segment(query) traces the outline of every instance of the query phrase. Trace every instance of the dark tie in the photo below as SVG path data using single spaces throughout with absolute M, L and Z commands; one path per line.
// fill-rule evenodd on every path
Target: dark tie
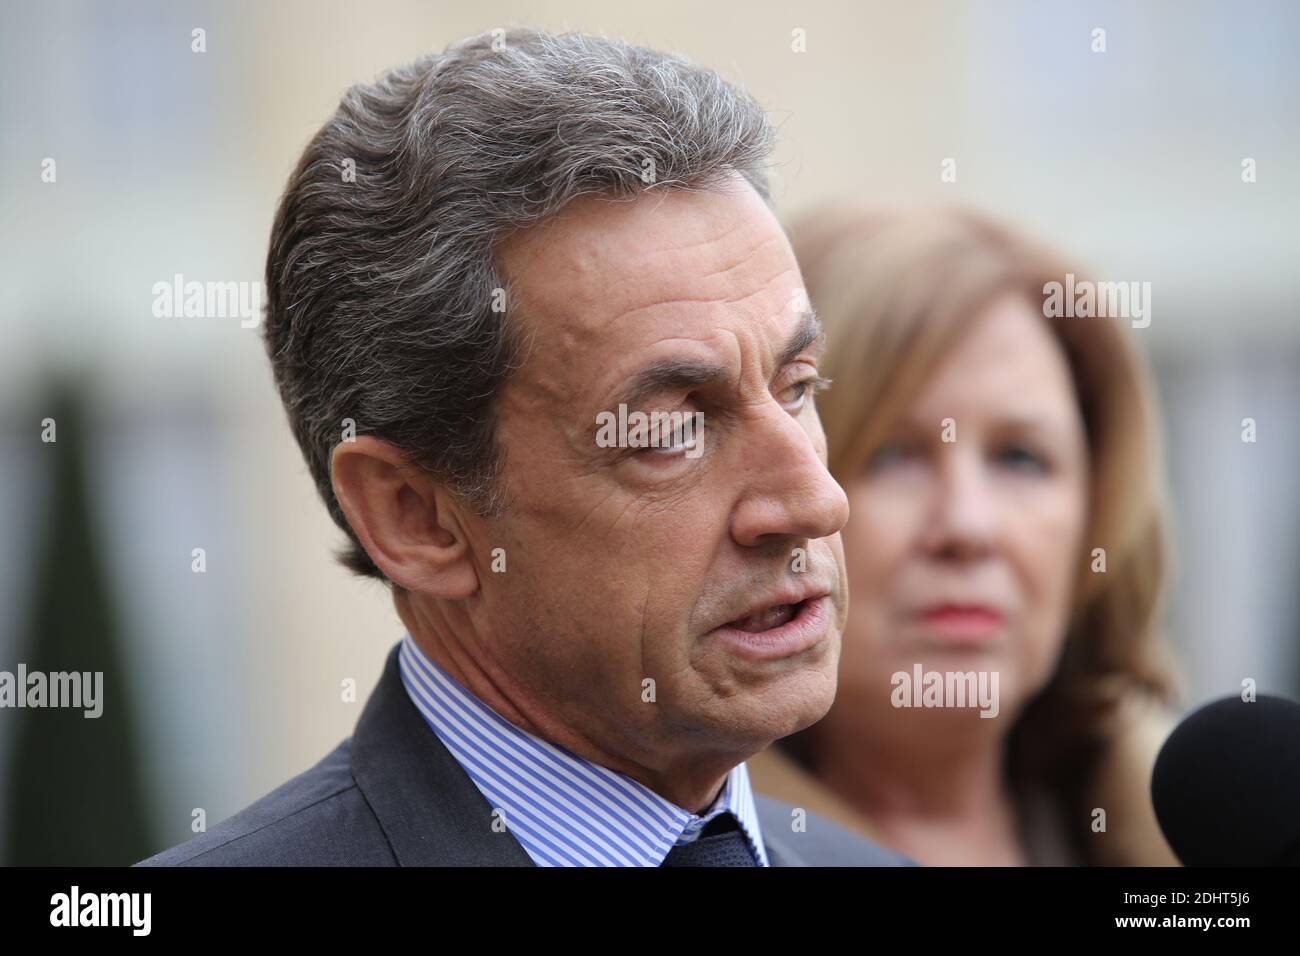
M 661 865 L 666 867 L 673 866 L 706 867 L 754 867 L 758 865 L 744 833 L 731 813 L 724 811 L 707 824 L 694 842 L 672 847 Z

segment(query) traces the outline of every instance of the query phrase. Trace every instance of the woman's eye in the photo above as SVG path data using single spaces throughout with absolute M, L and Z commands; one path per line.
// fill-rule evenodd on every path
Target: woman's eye
M 870 459 L 870 468 L 877 468 L 905 460 L 911 453 L 910 447 L 900 442 L 891 442 L 880 446 Z
M 1023 446 L 1008 446 L 999 453 L 998 460 L 1018 470 L 1027 470 L 1044 472 L 1048 470 L 1048 464 L 1044 457 L 1032 450 Z

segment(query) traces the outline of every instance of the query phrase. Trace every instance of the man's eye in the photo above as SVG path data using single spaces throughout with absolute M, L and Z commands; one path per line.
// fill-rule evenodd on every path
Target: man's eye
M 643 450 L 662 454 L 673 455 L 694 448 L 700 437 L 687 428 L 678 427 L 670 432 L 666 432 L 661 438 L 657 447 L 652 445 Z
M 789 386 L 781 392 L 782 403 L 796 410 L 802 407 L 805 403 L 805 399 L 812 397 L 817 392 L 830 388 L 831 380 L 818 376 L 814 376 L 799 381 Z
M 702 451 L 704 425 L 702 416 L 694 412 L 673 425 L 665 423 L 658 431 L 652 429 L 647 436 L 648 443 L 635 449 L 635 453 L 640 456 L 648 456 L 662 458 L 697 457 Z

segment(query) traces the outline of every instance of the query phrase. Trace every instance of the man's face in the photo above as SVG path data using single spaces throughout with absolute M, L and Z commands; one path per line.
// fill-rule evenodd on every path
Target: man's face
M 514 237 L 498 254 L 511 288 L 512 318 L 534 342 L 526 360 L 499 395 L 498 411 L 508 509 L 501 518 L 474 522 L 471 537 L 482 589 L 470 612 L 498 674 L 506 675 L 514 702 L 543 728 L 558 721 L 608 755 L 658 768 L 705 753 L 746 755 L 819 719 L 831 706 L 848 593 L 839 530 L 847 519 L 847 498 L 825 468 L 825 439 L 813 401 L 816 360 L 825 341 L 802 301 L 802 279 L 782 229 L 752 187 L 737 176 L 725 191 L 645 193 L 634 201 L 580 200 L 550 222 Z M 627 411 L 703 413 L 702 447 L 602 447 L 601 413 L 618 416 L 621 402 Z M 505 572 L 491 571 L 493 548 L 504 548 Z

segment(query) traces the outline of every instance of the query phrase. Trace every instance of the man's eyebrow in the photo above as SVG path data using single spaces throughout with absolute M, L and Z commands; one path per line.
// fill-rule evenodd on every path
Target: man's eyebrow
M 665 359 L 654 362 L 635 373 L 620 391 L 613 403 L 614 408 L 624 405 L 632 410 L 637 410 L 651 397 L 665 391 L 684 390 L 727 381 L 731 377 L 727 367 L 713 363 L 676 359 Z
M 774 368 L 779 370 L 793 361 L 803 352 L 824 336 L 823 325 L 815 309 L 800 313 L 800 321 L 778 359 Z
M 642 406 L 647 399 L 662 392 L 682 390 L 723 383 L 729 379 L 731 374 L 727 367 L 716 363 L 679 359 L 664 359 L 652 363 L 633 374 L 613 402 L 614 409 L 621 404 L 633 410 Z M 775 365 L 777 370 L 786 366 L 824 335 L 822 324 L 815 311 L 802 312 L 800 322 L 785 345 Z

